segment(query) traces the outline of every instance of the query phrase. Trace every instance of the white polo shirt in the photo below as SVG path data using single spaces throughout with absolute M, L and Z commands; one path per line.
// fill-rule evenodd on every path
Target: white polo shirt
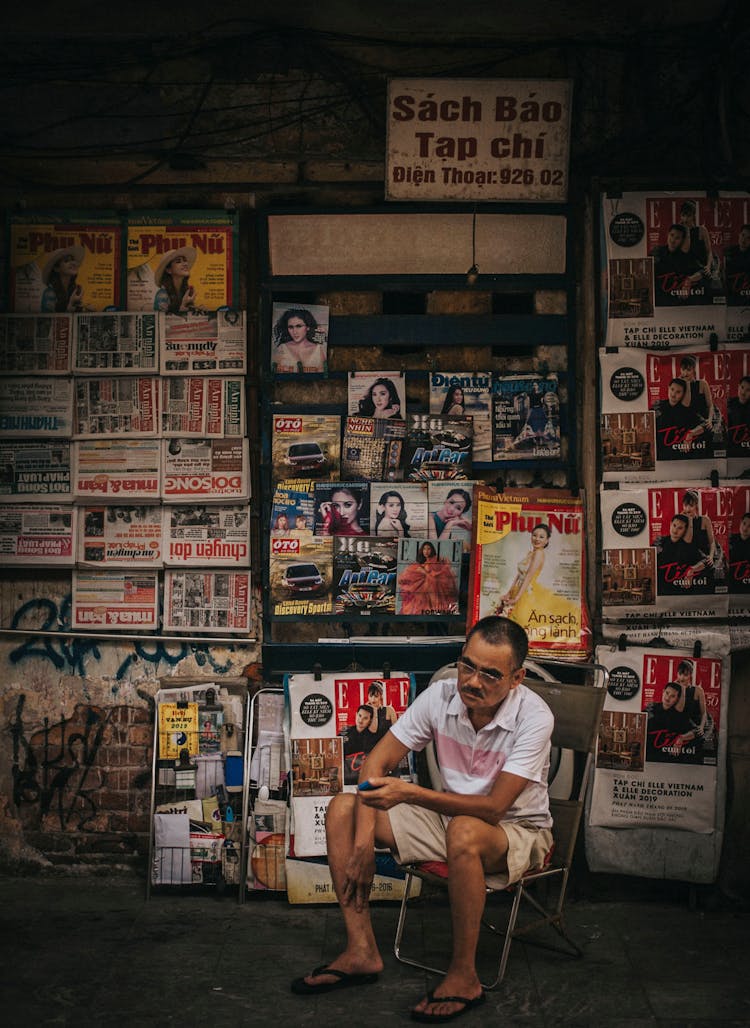
M 412 751 L 422 751 L 433 739 L 446 790 L 461 795 L 487 795 L 501 770 L 528 779 L 528 783 L 502 820 L 532 822 L 540 827 L 551 827 L 547 787 L 553 715 L 543 700 L 522 684 L 509 693 L 490 722 L 478 731 L 474 729 L 458 691 L 456 677 L 436 681 L 420 694 L 391 728 L 395 737 Z

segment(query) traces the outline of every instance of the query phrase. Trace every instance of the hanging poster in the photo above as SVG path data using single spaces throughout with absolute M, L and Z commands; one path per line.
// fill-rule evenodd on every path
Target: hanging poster
M 128 437 L 156 437 L 159 433 L 159 380 L 156 376 L 128 377 L 119 378 L 105 377 L 75 379 L 75 435 L 81 439 L 109 435 Z
M 730 341 L 748 342 L 750 338 L 750 196 L 746 193 L 728 193 L 720 193 L 717 204 L 721 220 L 721 232 L 720 249 L 726 293 L 726 315 L 727 321 L 725 337 Z
M 147 211 L 129 213 L 127 228 L 127 310 L 132 311 L 160 311 L 166 314 L 182 314 L 188 311 L 216 311 L 221 308 L 236 306 L 238 275 L 236 256 L 238 216 L 226 211 Z
M 66 314 L 48 315 L 20 315 L 0 315 L 0 374 L 41 375 L 69 374 L 71 366 L 72 340 L 72 317 Z
M 647 617 L 672 618 L 726 617 L 728 612 L 728 514 L 730 498 L 726 487 L 710 487 L 701 482 L 685 481 L 657 487 L 624 486 L 619 488 L 602 487 L 600 498 L 602 538 L 602 610 L 605 618 L 637 620 Z
M 315 482 L 314 487 L 314 534 L 318 536 L 354 536 L 369 535 L 370 523 L 370 496 L 369 486 L 364 483 L 338 482 Z
M 713 334 L 718 341 L 726 338 L 726 292 L 723 274 L 723 250 L 730 242 L 731 226 L 724 223 L 727 216 L 727 201 L 711 199 L 701 192 L 649 192 L 602 196 L 602 253 L 604 262 L 602 300 L 607 346 L 638 346 L 657 349 L 707 344 Z
M 348 373 L 348 414 L 366 418 L 404 420 L 406 415 L 405 373 L 398 371 L 356 371 Z
M 316 681 L 314 675 L 291 675 L 284 680 L 290 719 L 289 729 L 292 771 L 292 835 L 289 852 L 295 857 L 326 856 L 325 812 L 332 797 L 342 791 L 354 792 L 362 762 L 366 756 L 405 710 L 414 692 L 414 684 L 411 676 L 393 672 L 385 678 L 373 672 L 327 674 Z M 394 773 L 408 777 L 412 776 L 406 760 Z
M 272 337 L 270 349 L 270 365 L 275 374 L 315 373 L 324 371 L 327 365 L 327 353 L 330 310 L 328 306 L 297 303 L 274 303 L 272 309 Z
M 520 623 L 528 632 L 531 655 L 583 659 L 590 653 L 591 633 L 585 600 L 584 511 L 582 497 L 562 490 L 511 490 L 501 493 L 477 486 L 474 491 L 474 532 L 470 567 L 468 629 L 483 616 L 502 614 Z
M 456 484 L 449 482 L 438 482 L 432 481 L 428 483 L 428 538 L 440 540 L 458 540 L 462 542 L 464 553 L 469 554 L 471 547 L 473 516 L 473 490 L 476 485 L 484 485 L 483 482 L 469 480 Z
M 396 538 L 367 537 L 363 536 L 353 537 L 340 536 L 333 539 L 334 612 L 338 614 L 368 616 L 374 613 L 392 615 L 396 612 L 395 600 L 397 561 L 397 542 Z
M 9 252 L 11 308 L 15 313 L 70 313 L 115 310 L 121 306 L 122 246 L 121 242 L 122 232 L 120 218 L 114 214 L 68 211 L 14 213 L 9 216 L 10 248 Z
M 602 475 L 604 481 L 648 481 L 671 480 L 676 476 L 690 478 L 708 477 L 714 469 L 724 477 L 727 467 L 727 404 L 728 356 L 726 352 L 671 350 L 667 353 L 653 353 L 625 348 L 600 351 L 601 397 Z
M 689 650 L 660 650 L 631 646 L 623 649 L 599 646 L 595 659 L 609 669 L 610 675 L 597 746 L 596 763 L 589 821 L 592 826 L 673 828 L 702 833 L 715 831 L 717 775 L 722 690 L 729 672 L 724 660 L 706 655 L 697 657 Z

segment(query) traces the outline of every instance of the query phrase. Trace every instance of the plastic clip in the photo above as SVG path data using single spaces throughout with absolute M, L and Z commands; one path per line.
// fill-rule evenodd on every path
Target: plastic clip
M 719 488 L 719 474 L 717 469 L 713 469 L 710 474 L 710 480 L 712 488 Z
M 718 349 L 718 342 L 719 342 L 717 333 L 711 333 L 709 337 L 709 344 L 711 352 L 716 352 Z
M 618 650 L 622 652 L 626 650 L 627 646 L 627 637 L 625 633 L 621 633 L 618 639 Z
M 702 643 L 700 640 L 696 640 L 693 647 L 693 658 L 697 659 L 700 658 L 702 650 Z
M 389 661 L 385 661 L 382 666 L 382 676 L 385 681 L 391 677 L 391 666 Z
M 320 663 L 315 663 L 313 666 L 314 681 L 318 682 L 322 680 L 322 667 Z

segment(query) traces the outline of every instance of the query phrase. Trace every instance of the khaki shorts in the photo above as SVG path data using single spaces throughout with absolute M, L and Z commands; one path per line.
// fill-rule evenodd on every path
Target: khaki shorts
M 421 807 L 408 804 L 398 804 L 387 811 L 396 844 L 395 858 L 402 864 L 436 861 L 447 862 L 446 837 L 447 826 L 451 818 Z M 541 828 L 528 821 L 503 821 L 499 826 L 508 838 L 507 872 L 499 872 L 486 875 L 487 884 L 493 888 L 504 888 L 519 879 L 528 869 L 543 867 L 553 844 L 551 829 Z

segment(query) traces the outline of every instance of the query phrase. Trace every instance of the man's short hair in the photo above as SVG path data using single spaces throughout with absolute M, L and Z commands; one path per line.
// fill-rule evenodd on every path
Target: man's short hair
M 508 645 L 512 649 L 515 667 L 520 668 L 528 655 L 528 637 L 524 628 L 516 622 L 508 618 L 500 616 L 487 616 L 476 622 L 467 635 L 467 642 L 477 633 L 484 641 L 492 645 Z
M 679 698 L 682 694 L 682 687 L 679 683 L 673 682 L 667 682 L 663 688 L 663 692 L 667 690 L 667 689 L 671 689 L 677 692 Z
M 369 714 L 371 721 L 374 716 L 374 708 L 367 704 L 360 704 L 357 709 L 357 713 L 362 710 Z

